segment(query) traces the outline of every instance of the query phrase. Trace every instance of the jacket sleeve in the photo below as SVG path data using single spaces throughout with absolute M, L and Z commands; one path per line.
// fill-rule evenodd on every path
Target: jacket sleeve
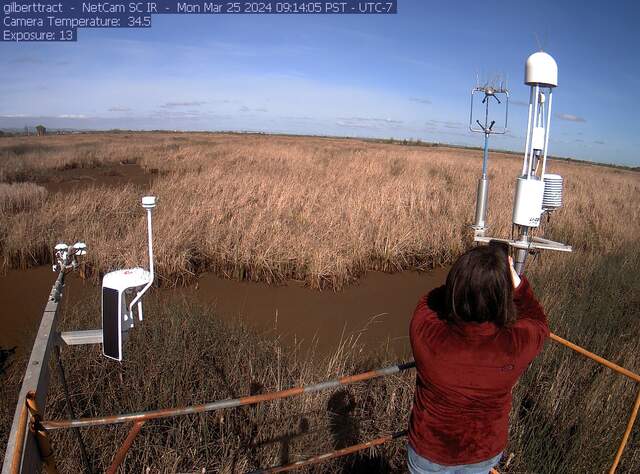
M 529 283 L 526 277 L 523 276 L 521 283 L 514 292 L 514 301 L 517 312 L 517 320 L 514 326 L 516 333 L 516 337 L 521 345 L 520 349 L 529 359 L 533 359 L 541 350 L 545 340 L 550 335 L 547 318 L 541 305 L 537 300 Z
M 517 311 L 517 320 L 529 319 L 541 322 L 547 327 L 547 319 L 542 307 L 536 298 L 529 282 L 525 276 L 522 276 L 520 285 L 514 291 L 514 301 Z

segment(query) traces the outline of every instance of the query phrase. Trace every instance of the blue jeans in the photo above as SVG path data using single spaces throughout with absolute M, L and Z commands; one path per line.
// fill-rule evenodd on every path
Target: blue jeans
M 494 466 L 498 464 L 502 456 L 502 452 L 489 460 L 478 463 L 452 466 L 439 465 L 430 461 L 416 453 L 409 443 L 407 443 L 408 459 L 408 469 L 410 474 L 428 474 L 432 473 L 449 474 L 488 474 Z

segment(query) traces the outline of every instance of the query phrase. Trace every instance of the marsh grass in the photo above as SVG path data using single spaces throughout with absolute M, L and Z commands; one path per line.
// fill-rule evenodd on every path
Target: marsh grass
M 71 193 L 51 193 L 42 205 L 2 220 L 1 254 L 6 266 L 20 268 L 50 262 L 51 249 L 58 239 L 85 240 L 90 246 L 88 261 L 96 276 L 120 265 L 132 265 L 144 260 L 146 251 L 143 213 L 138 204 L 141 194 L 149 192 L 160 197 L 155 217 L 156 258 L 161 284 L 168 286 L 190 282 L 198 272 L 211 271 L 227 277 L 279 284 L 291 279 L 304 281 L 313 288 L 339 290 L 370 270 L 390 271 L 422 270 L 450 263 L 468 244 L 468 227 L 473 215 L 479 153 L 466 150 L 401 146 L 348 140 L 260 136 L 142 134 L 51 137 L 50 152 L 28 149 L 17 156 L 14 149 L 32 142 L 24 139 L 4 139 L 0 154 L 16 155 L 22 167 L 41 176 L 65 174 L 60 169 L 66 162 L 91 167 L 94 158 L 101 162 L 134 161 L 156 177 L 148 190 L 137 186 L 81 188 Z M 637 199 L 640 183 L 636 172 L 553 162 L 550 168 L 566 176 L 566 205 L 547 225 L 547 236 L 570 242 L 580 252 L 610 252 L 632 241 L 640 229 Z M 520 165 L 518 157 L 496 153 L 492 156 L 489 222 L 495 235 L 509 234 L 513 179 Z M 11 176 L 11 162 L 0 165 L 3 175 Z
M 48 193 L 45 188 L 36 184 L 28 182 L 29 183 L 14 183 L 10 184 L 4 183 L 0 183 L 0 217 L 7 218 L 11 214 L 32 210 L 42 206 L 46 199 Z
M 281 283 L 293 277 L 315 288 L 341 289 L 367 270 L 425 269 L 450 262 L 469 245 L 467 223 L 472 219 L 474 191 L 480 157 L 479 152 L 366 143 L 360 141 L 281 137 L 155 134 L 53 137 L 47 148 L 29 149 L 29 140 L 3 140 L 0 150 L 11 158 L 0 167 L 7 181 L 40 180 L 69 166 L 91 166 L 95 162 L 133 160 L 155 176 L 151 189 L 95 187 L 64 194 L 50 193 L 39 208 L 18 209 L 1 221 L 1 252 L 7 266 L 23 267 L 47 262 L 56 239 L 84 239 L 90 246 L 89 262 L 96 278 L 103 271 L 145 260 L 144 217 L 138 205 L 140 195 L 149 191 L 161 197 L 155 216 L 157 262 L 162 286 L 187 282 L 204 269 L 229 277 Z M 399 362 L 384 348 L 378 354 L 364 352 L 356 339 L 345 339 L 332 356 L 320 355 L 309 342 L 285 345 L 278 334 L 258 334 L 241 323 L 223 323 L 208 308 L 157 300 L 148 310 L 155 315 L 133 331 L 122 366 L 103 359 L 96 348 L 65 349 L 64 356 L 75 405 L 83 416 L 184 405 L 309 383 Z M 573 244 L 573 255 L 545 253 L 529 264 L 529 276 L 547 311 L 553 331 L 631 370 L 640 371 L 640 313 L 638 173 L 607 168 L 552 162 L 551 169 L 566 176 L 566 205 L 545 224 L 545 236 Z M 206 469 L 222 472 L 242 472 L 342 447 L 405 427 L 413 392 L 412 372 L 331 392 L 218 413 L 147 423 L 125 462 L 125 472 L 170 472 Z M 551 341 L 514 390 L 510 443 L 500 470 L 506 473 L 586 473 L 606 471 L 611 464 L 638 387 L 606 369 Z M 519 166 L 517 156 L 493 154 L 491 164 L 490 216 L 493 234 L 508 235 L 513 179 Z M 405 451 L 400 441 L 310 470 L 320 472 L 391 472 L 403 469 Z M 126 434 L 126 427 L 83 429 L 95 467 L 103 470 Z M 24 361 L 15 360 L 3 378 L 2 425 L 8 426 Z M 71 433 L 54 433 L 64 473 L 82 470 L 77 446 Z M 63 322 L 69 328 L 96 326 L 97 299 L 75 308 L 65 308 Z M 636 426 L 618 472 L 640 472 L 640 436 Z M 54 377 L 47 413 L 63 416 L 65 408 L 58 380 Z

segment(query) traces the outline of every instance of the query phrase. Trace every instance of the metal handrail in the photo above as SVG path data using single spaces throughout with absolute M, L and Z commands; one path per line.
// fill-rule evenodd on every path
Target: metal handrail
M 640 375 L 637 374 L 614 363 L 583 348 L 553 333 L 550 333 L 550 338 L 555 341 L 577 352 L 586 357 L 591 359 L 608 368 L 631 379 L 636 382 L 640 382 Z
M 353 454 L 362 450 L 379 446 L 393 440 L 403 437 L 407 435 L 407 430 L 394 433 L 384 436 L 362 443 L 333 451 L 332 452 L 310 457 L 304 460 L 285 465 L 251 471 L 249 474 L 271 474 L 290 471 L 306 466 L 317 464 L 333 459 Z
M 42 422 L 42 426 L 49 431 L 62 429 L 98 426 L 122 423 L 143 421 L 215 411 L 223 409 L 256 404 L 263 402 L 287 398 L 305 393 L 311 393 L 338 387 L 398 373 L 415 367 L 414 361 L 406 363 L 387 367 L 349 376 L 345 376 L 310 385 L 294 387 L 288 389 L 256 395 L 220 400 L 203 404 L 183 407 L 163 409 L 102 417 L 84 418 L 72 420 L 51 420 Z

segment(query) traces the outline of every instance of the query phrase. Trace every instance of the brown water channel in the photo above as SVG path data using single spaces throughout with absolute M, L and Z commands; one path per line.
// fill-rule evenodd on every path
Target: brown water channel
M 174 290 L 152 289 L 163 298 L 188 298 L 210 307 L 214 313 L 227 320 L 234 321 L 239 318 L 259 329 L 269 329 L 287 339 L 310 344 L 316 340 L 319 351 L 332 351 L 343 337 L 360 333 L 360 339 L 370 348 L 389 343 L 399 354 L 408 351 L 408 324 L 418 299 L 430 289 L 443 283 L 446 276 L 446 268 L 423 273 L 407 272 L 392 274 L 369 272 L 357 283 L 340 292 L 312 290 L 294 282 L 279 287 L 259 283 L 234 281 L 207 274 L 200 275 L 196 286 Z M 4 348 L 17 347 L 17 351 L 30 351 L 49 292 L 56 276 L 48 266 L 21 271 L 13 270 L 0 277 L 0 297 L 3 305 L 0 314 L 0 346 Z M 62 311 L 64 318 L 64 308 L 86 298 L 97 299 L 99 288 L 81 280 L 76 274 L 70 274 L 66 281 Z M 144 316 L 151 319 L 154 314 L 150 313 Z M 96 313 L 96 323 L 100 320 Z

